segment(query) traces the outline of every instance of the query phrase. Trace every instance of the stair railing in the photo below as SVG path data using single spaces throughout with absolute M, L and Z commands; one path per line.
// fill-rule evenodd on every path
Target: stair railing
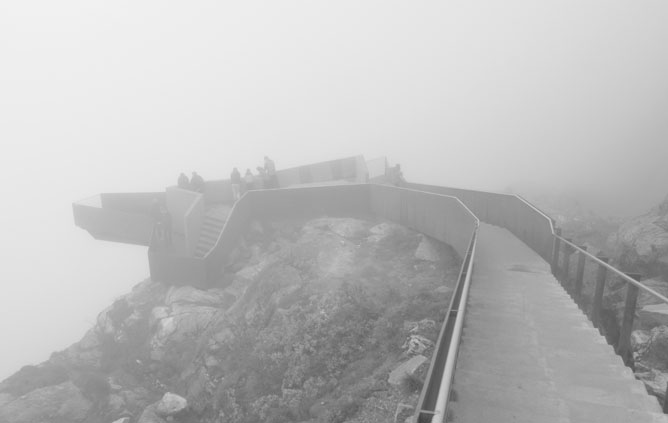
M 574 300 L 583 308 L 583 281 L 587 262 L 598 266 L 590 316 L 592 322 L 597 329 L 602 330 L 603 323 L 602 318 L 603 300 L 608 274 L 614 275 L 626 284 L 626 290 L 624 310 L 619 335 L 614 346 L 616 354 L 620 355 L 626 365 L 632 365 L 631 337 L 636 311 L 638 293 L 642 291 L 668 305 L 668 298 L 651 288 L 640 282 L 642 275 L 638 273 L 624 272 L 609 264 L 609 258 L 602 255 L 596 256 L 587 251 L 587 246 L 576 245 L 571 239 L 562 236 L 561 229 L 555 227 L 551 218 L 522 197 L 516 196 L 537 212 L 550 221 L 554 239 L 551 264 L 552 274 L 558 279 Z M 577 254 L 577 263 L 574 277 L 571 284 L 571 258 L 572 254 Z M 663 413 L 668 413 L 668 387 L 662 405 Z

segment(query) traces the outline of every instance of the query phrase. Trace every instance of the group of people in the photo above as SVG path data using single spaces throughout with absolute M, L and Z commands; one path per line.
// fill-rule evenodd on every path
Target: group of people
M 192 172 L 190 180 L 183 172 L 179 176 L 177 182 L 178 187 L 184 189 L 195 191 L 200 193 L 204 192 L 205 184 L 204 179 L 196 172 Z
M 253 174 L 248 167 L 243 178 L 237 168 L 235 167 L 231 173 L 230 177 L 230 181 L 232 189 L 233 198 L 235 202 L 239 199 L 242 193 L 248 191 L 255 189 L 265 189 L 278 188 L 278 181 L 276 173 L 275 162 L 265 155 L 264 160 L 264 165 L 256 167 L 257 172 L 257 176 Z

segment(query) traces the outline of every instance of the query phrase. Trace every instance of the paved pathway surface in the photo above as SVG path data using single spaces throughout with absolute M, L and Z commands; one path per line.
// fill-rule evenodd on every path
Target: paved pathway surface
M 459 423 L 552 422 L 621 423 L 668 422 L 656 398 L 647 394 L 643 383 L 637 380 L 551 274 L 547 263 L 507 230 L 481 223 L 478 239 L 471 290 L 454 384 L 455 401 L 451 403 L 448 421 Z

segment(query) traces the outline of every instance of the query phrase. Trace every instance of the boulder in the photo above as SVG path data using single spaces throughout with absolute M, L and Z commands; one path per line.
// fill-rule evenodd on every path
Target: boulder
M 405 232 L 405 228 L 401 226 L 394 223 L 388 222 L 384 222 L 379 224 L 372 227 L 369 231 L 372 234 L 366 239 L 370 242 L 378 242 L 390 235 L 396 231 L 400 231 Z
M 657 397 L 661 400 L 663 399 L 666 392 L 666 388 L 668 385 L 668 373 L 652 369 L 645 369 L 648 371 L 637 373 L 635 373 L 635 376 L 644 383 L 648 393 Z
M 264 256 L 263 260 L 256 264 L 250 265 L 244 267 L 236 273 L 237 277 L 248 282 L 252 282 L 256 280 L 265 269 L 272 265 L 276 262 L 276 258 L 272 256 Z M 234 294 L 234 292 L 231 293 Z
M 649 342 L 650 336 L 648 332 L 643 330 L 636 330 L 631 333 L 630 342 L 632 351 L 640 353 L 645 350 L 648 342 Z
M 402 349 L 406 350 L 406 353 L 410 355 L 421 354 L 425 351 L 430 347 L 433 346 L 433 342 L 423 336 L 415 334 L 411 334 L 406 340 L 402 346 Z
M 440 286 L 434 290 L 435 293 L 449 295 L 453 290 L 454 289 L 445 285 L 442 285 Z
M 137 423 L 167 423 L 167 421 L 157 414 L 156 409 L 156 404 L 152 404 L 144 409 Z
M 391 371 L 388 378 L 388 382 L 393 385 L 399 385 L 404 377 L 407 375 L 411 376 L 414 375 L 418 368 L 427 361 L 426 357 L 422 355 L 415 355 L 408 360 L 398 365 L 395 369 Z
M 160 416 L 166 417 L 175 415 L 183 411 L 188 407 L 188 403 L 186 399 L 176 394 L 171 393 L 167 391 L 162 398 L 156 405 L 156 413 Z
M 640 357 L 640 361 L 653 369 L 663 371 L 668 370 L 668 326 L 657 326 L 651 330 L 649 339 L 646 345 L 646 349 Z
M 121 418 L 116 420 L 112 423 L 130 423 L 131 420 L 130 417 L 123 417 Z
M 638 312 L 639 317 L 643 323 L 652 326 L 668 326 L 668 304 L 662 304 L 648 305 L 641 308 Z
M 182 303 L 212 306 L 217 306 L 219 305 L 224 301 L 216 291 L 207 291 L 198 289 L 191 286 L 185 286 L 177 287 L 173 286 L 168 290 L 165 302 L 165 306 L 170 306 L 176 303 Z
M 14 396 L 8 393 L 0 393 L 0 408 L 14 400 L 15 398 Z
M 4 423 L 64 422 L 80 422 L 84 421 L 93 404 L 83 396 L 81 392 L 70 380 L 58 385 L 49 386 L 35 390 L 8 403 L 0 408 L 0 421 Z
M 366 235 L 367 231 L 365 222 L 357 219 L 349 218 L 329 218 L 328 220 L 331 231 L 344 238 L 358 238 Z
M 614 250 L 616 257 L 621 258 L 624 263 L 628 265 L 639 264 L 643 265 L 664 262 L 668 262 L 668 196 L 661 204 L 651 210 L 646 214 L 630 220 L 623 224 L 616 233 L 610 236 L 608 240 L 608 247 Z
M 403 403 L 399 403 L 395 411 L 394 418 L 394 423 L 404 423 L 408 421 L 412 417 L 415 412 L 415 407 L 408 404 Z
M 419 260 L 427 261 L 432 262 L 436 262 L 440 261 L 441 256 L 438 250 L 432 241 L 426 236 L 422 235 L 422 239 L 415 252 L 415 258 Z

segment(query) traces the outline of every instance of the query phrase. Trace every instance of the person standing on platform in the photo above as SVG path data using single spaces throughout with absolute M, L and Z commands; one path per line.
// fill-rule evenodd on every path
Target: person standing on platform
M 205 183 L 202 177 L 195 172 L 192 172 L 192 174 L 190 182 L 191 189 L 194 191 L 202 193 L 204 192 L 205 184 Z
M 255 189 L 254 184 L 254 177 L 250 169 L 247 169 L 244 177 L 245 185 L 245 190 L 248 191 Z
M 189 189 L 190 187 L 190 183 L 188 178 L 183 172 L 181 172 L 178 178 L 177 185 L 179 188 L 185 189 Z
M 258 178 L 256 178 L 255 184 L 257 189 L 264 189 L 269 188 L 269 181 L 268 181 L 266 172 L 264 168 L 260 166 L 259 165 L 256 169 L 258 173 Z
M 278 188 L 278 182 L 277 178 L 275 164 L 268 156 L 264 156 L 264 168 L 266 172 L 267 176 L 267 188 Z
M 394 173 L 393 184 L 398 187 L 402 187 L 405 183 L 406 182 L 403 175 L 400 164 L 396 164 Z
M 236 167 L 234 167 L 232 173 L 231 171 L 230 180 L 232 192 L 234 203 L 240 199 L 241 177 L 240 173 Z

